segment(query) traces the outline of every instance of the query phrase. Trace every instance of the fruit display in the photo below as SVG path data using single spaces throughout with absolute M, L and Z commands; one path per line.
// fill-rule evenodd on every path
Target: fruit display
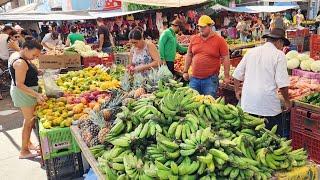
M 180 35 L 182 36 L 178 36 L 177 39 L 178 43 L 181 44 L 186 45 L 190 44 L 190 40 L 191 36 L 189 35 Z
M 185 55 L 181 55 L 177 53 L 175 59 L 174 66 L 174 70 L 181 73 L 184 71 L 185 57 Z M 192 69 L 190 66 L 188 73 L 190 74 L 192 73 Z
M 130 47 L 128 46 L 116 46 L 112 48 L 113 52 L 116 53 L 120 53 L 129 52 L 130 51 Z
M 97 50 L 92 50 L 91 46 L 90 45 L 86 45 L 83 41 L 75 41 L 75 43 L 70 47 L 64 49 L 65 53 L 71 52 L 72 53 L 77 52 L 75 53 L 79 53 L 82 57 L 99 57 L 101 58 L 110 56 L 106 53 L 100 52 L 95 51 Z
M 71 94 L 79 94 L 85 91 L 95 91 L 97 90 L 102 91 L 111 89 L 115 89 L 120 87 L 120 82 L 117 80 L 113 78 L 106 72 L 102 69 L 98 67 L 89 67 L 82 70 L 76 71 L 71 71 L 66 74 L 64 74 L 60 75 L 58 79 L 56 81 L 57 85 L 65 92 Z
M 64 50 L 62 49 L 55 49 L 51 50 L 46 51 L 46 53 L 44 54 L 49 55 L 63 55 L 64 54 Z
M 301 24 L 301 25 L 306 26 L 313 25 L 317 22 L 314 20 L 304 20 L 306 21 L 302 21 Z
M 289 95 L 290 99 L 298 99 L 308 94 L 309 93 L 316 91 L 320 91 L 320 85 L 317 80 L 308 79 L 303 77 L 294 76 L 290 76 Z
M 159 80 L 153 94 L 144 98 L 134 99 L 122 105 L 120 110 L 117 114 L 110 130 L 104 139 L 105 149 L 101 146 L 92 147 L 99 164 L 100 169 L 105 175 L 107 179 L 213 179 L 270 179 L 273 172 L 277 170 L 289 170 L 296 167 L 305 165 L 307 157 L 304 149 L 292 150 L 291 141 L 276 135 L 277 125 L 270 130 L 265 128 L 264 119 L 257 118 L 243 112 L 241 108 L 225 103 L 223 98 L 214 100 L 205 96 L 201 96 L 195 91 L 174 80 L 163 81 Z
M 294 51 L 291 51 L 286 54 L 287 62 L 288 69 L 294 69 L 299 68 L 306 71 L 319 72 L 320 72 L 320 61 L 315 61 L 314 59 L 310 58 L 310 56 L 306 54 L 300 54 L 296 51 L 292 50 Z
M 241 40 L 239 39 L 226 39 L 227 45 L 228 43 L 229 48 L 233 50 L 234 49 L 239 49 L 247 47 L 254 47 L 256 45 L 263 43 L 262 41 L 255 41 L 245 42 L 241 42 Z
M 102 92 L 97 91 L 93 92 L 87 92 L 79 96 L 71 95 L 66 95 L 62 97 L 56 99 L 52 97 L 42 104 L 39 104 L 36 108 L 36 114 L 45 129 L 49 129 L 56 126 L 65 127 L 69 127 L 73 121 L 80 119 L 83 116 L 87 114 L 86 110 L 93 109 L 100 109 L 100 104 L 102 104 L 109 101 L 111 96 L 109 92 Z
M 320 108 L 320 93 L 319 92 L 313 93 L 307 96 L 306 96 L 299 100 L 305 103 L 307 103 L 312 105 L 319 106 Z

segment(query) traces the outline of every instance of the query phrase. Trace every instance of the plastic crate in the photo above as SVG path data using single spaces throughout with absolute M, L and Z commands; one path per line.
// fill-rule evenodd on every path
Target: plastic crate
M 123 53 L 118 53 L 114 54 L 115 65 L 116 64 L 120 64 L 126 66 L 129 64 L 129 52 L 125 52 Z
M 306 71 L 299 69 L 293 69 L 292 72 L 292 76 L 296 76 L 303 77 L 310 79 L 314 79 L 318 81 L 320 84 L 320 73 L 310 72 L 311 71 Z
M 39 128 L 40 144 L 42 153 L 42 157 L 45 161 L 46 160 L 75 153 L 81 152 L 81 151 L 77 143 L 72 135 L 69 127 L 65 127 L 63 128 L 59 127 L 55 127 L 51 129 L 46 129 L 43 127 L 41 122 L 39 122 Z
M 52 158 L 54 159 L 45 160 L 45 165 L 46 169 L 47 177 L 48 180 L 70 180 L 70 179 L 82 177 L 84 172 L 82 160 L 81 153 L 76 153 L 68 155 L 67 155 L 60 157 Z
M 313 34 L 312 36 L 311 34 L 310 41 L 310 57 L 316 60 L 320 60 L 320 35 Z
M 298 30 L 287 30 L 286 33 L 286 37 L 289 38 L 295 38 L 299 36 L 299 34 Z
M 318 138 L 320 141 L 320 113 L 318 113 L 311 111 L 310 110 L 298 107 L 294 107 L 291 112 L 291 123 L 290 125 L 292 130 L 297 131 L 299 131 L 305 134 L 307 134 L 315 138 Z
M 307 134 L 305 134 L 299 131 L 291 130 L 290 134 L 292 141 L 292 145 L 294 149 L 305 148 L 307 151 L 309 158 L 319 164 L 320 162 L 320 139 L 318 138 L 313 137 Z
M 82 60 L 82 65 L 85 67 L 93 67 L 97 65 L 102 64 L 101 58 L 97 57 L 84 57 Z

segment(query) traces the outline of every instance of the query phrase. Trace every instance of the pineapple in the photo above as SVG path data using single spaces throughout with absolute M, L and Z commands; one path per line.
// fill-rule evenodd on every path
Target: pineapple
M 130 81 L 130 74 L 126 73 L 125 73 L 121 79 L 121 87 L 123 91 L 128 92 L 129 92 L 131 88 Z
M 86 144 L 89 145 L 91 140 L 93 139 L 93 137 L 97 136 L 99 132 L 99 126 L 93 123 L 92 120 L 83 120 L 85 121 L 81 121 L 79 125 L 81 135 Z
M 93 137 L 88 146 L 89 147 L 91 147 L 96 146 L 100 144 L 98 137 L 94 137 L 94 139 Z
M 159 68 L 155 69 L 151 69 L 148 74 L 146 86 L 147 92 L 153 92 L 158 88 L 157 86 L 159 81 L 161 80 L 165 80 L 165 81 L 173 77 L 172 73 L 169 71 L 166 65 L 161 65 Z
M 119 93 L 117 93 L 114 98 L 110 101 L 106 102 L 105 103 L 101 105 L 101 111 L 106 122 L 111 121 L 112 117 L 117 110 L 121 103 L 123 99 L 123 95 L 122 95 Z
M 139 98 L 142 95 L 146 93 L 144 88 L 143 87 L 145 83 L 145 79 L 141 73 L 139 73 L 134 75 L 133 86 L 133 90 L 129 93 L 129 97 Z
M 93 139 L 97 138 L 98 142 L 102 144 L 104 143 L 105 139 L 105 138 L 109 132 L 110 128 L 108 127 L 110 127 L 109 123 L 106 122 L 104 118 L 103 113 L 102 111 L 97 112 L 95 111 L 91 111 L 90 113 L 91 119 L 92 117 L 93 123 L 94 123 L 99 126 L 99 130 L 100 129 L 97 136 L 96 136 L 91 140 L 95 140 Z M 92 146 L 95 143 L 91 143 Z

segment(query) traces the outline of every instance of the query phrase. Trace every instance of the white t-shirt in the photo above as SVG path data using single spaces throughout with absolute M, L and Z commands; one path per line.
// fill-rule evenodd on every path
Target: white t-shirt
M 45 44 L 51 48 L 55 47 L 55 46 L 59 45 L 60 41 L 60 37 L 59 35 L 58 39 L 52 39 L 51 33 L 47 33 L 44 37 L 42 41 L 42 43 L 47 43 Z M 48 50 L 45 46 L 44 49 Z
M 0 34 L 0 59 L 4 60 L 8 60 L 9 58 L 9 51 L 8 44 L 7 40 L 9 36 L 8 34 Z
M 237 67 L 233 74 L 234 78 L 244 82 L 242 90 L 241 102 L 241 106 L 245 112 L 257 115 L 264 116 L 276 116 L 282 112 L 280 100 L 277 93 L 278 89 L 289 86 L 290 82 L 287 70 L 287 64 L 286 60 L 285 55 L 282 51 L 278 50 L 272 43 L 266 42 L 263 46 L 257 47 L 249 51 L 243 58 L 240 63 Z

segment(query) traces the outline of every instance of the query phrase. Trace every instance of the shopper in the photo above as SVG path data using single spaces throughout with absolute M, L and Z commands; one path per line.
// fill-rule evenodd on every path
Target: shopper
M 236 28 L 240 35 L 240 38 L 241 42 L 247 42 L 249 33 L 249 28 L 250 28 L 249 26 L 244 19 L 245 18 L 240 18 L 240 20 L 236 27 Z
M 295 16 L 294 14 L 293 20 L 293 24 L 298 25 L 296 26 L 300 26 L 303 20 L 304 21 L 305 20 L 304 16 L 301 12 L 301 9 L 299 9 L 297 14 Z
M 171 23 L 171 27 L 163 32 L 160 37 L 159 42 L 159 49 L 161 60 L 166 62 L 168 69 L 173 73 L 171 74 L 175 74 L 174 65 L 175 58 L 176 54 L 176 52 L 182 53 L 186 53 L 188 48 L 180 46 L 177 41 L 176 34 L 177 34 L 182 30 L 183 30 L 184 25 L 182 21 L 178 19 L 176 19 Z
M 35 157 L 40 154 L 31 152 L 31 150 L 40 150 L 30 140 L 31 132 L 35 122 L 34 116 L 35 108 L 36 104 L 44 102 L 46 100 L 46 96 L 38 93 L 38 72 L 36 68 L 32 65 L 31 60 L 35 59 L 41 54 L 42 47 L 37 41 L 33 40 L 27 41 L 23 44 L 22 50 L 11 55 L 10 60 L 9 68 L 12 79 L 12 83 L 10 93 L 13 102 L 15 107 L 19 107 L 21 110 L 24 118 L 24 122 L 22 132 L 22 144 L 19 158 L 22 159 Z
M 102 18 L 98 18 L 97 20 L 98 30 L 98 40 L 99 44 L 98 51 L 102 51 L 107 53 L 111 53 L 112 51 L 112 46 L 114 46 L 114 43 L 113 43 L 111 34 L 108 28 L 106 27 Z
M 256 24 L 253 25 L 252 30 L 252 35 L 255 40 L 261 40 L 262 35 L 264 34 L 265 28 L 265 27 L 262 22 L 261 18 L 258 18 Z
M 142 73 L 146 75 L 148 70 L 152 69 L 150 68 L 155 68 L 161 65 L 162 64 L 159 53 L 155 45 L 150 41 L 144 40 L 143 35 L 143 33 L 137 28 L 130 31 L 129 36 L 130 43 L 134 45 L 130 52 L 129 60 L 130 62 L 129 69 L 131 73 Z
M 11 54 L 15 52 L 20 51 L 20 48 L 19 41 L 21 38 L 21 36 L 17 31 L 13 30 L 9 35 L 9 37 L 7 41 L 8 41 L 8 46 L 9 56 L 11 56 Z
M 85 41 L 84 37 L 83 35 L 79 33 L 78 28 L 77 26 L 73 25 L 73 27 L 72 25 L 70 29 L 71 33 L 68 36 L 66 42 L 66 46 L 70 46 L 74 44 L 76 40 L 77 41 Z
M 59 36 L 59 33 L 57 32 L 52 32 L 47 34 L 46 34 L 41 43 L 41 44 L 44 48 L 44 49 L 48 51 L 50 50 L 54 50 L 56 46 L 59 46 L 57 45 L 61 44 L 61 40 Z
M 204 15 L 200 17 L 198 24 L 200 34 L 193 36 L 191 39 L 185 63 L 183 77 L 185 80 L 189 80 L 189 76 L 188 71 L 192 64 L 192 74 L 190 78 L 190 87 L 196 90 L 201 94 L 216 96 L 216 93 L 219 85 L 219 81 L 218 77 L 221 65 L 221 61 L 223 61 L 224 70 L 225 77 L 224 82 L 228 84 L 230 81 L 229 69 L 230 71 L 229 51 L 228 46 L 224 38 L 212 31 L 211 27 L 214 22 L 209 16 Z
M 287 110 L 291 107 L 288 95 L 289 78 L 287 70 L 286 57 L 282 50 L 284 46 L 288 46 L 290 43 L 285 37 L 285 32 L 283 29 L 275 28 L 267 35 L 265 35 L 261 38 L 267 38 L 267 42 L 262 46 L 257 47 L 249 51 L 243 58 L 234 72 L 233 76 L 235 80 L 235 88 L 236 96 L 241 102 L 241 106 L 244 111 L 258 117 L 263 117 L 267 119 L 266 127 L 269 129 L 278 124 L 278 133 L 282 130 L 283 126 L 281 119 L 281 113 L 282 113 L 280 101 L 277 93 L 278 89 L 284 98 L 286 110 Z M 240 82 L 243 81 L 243 87 L 241 92 L 240 88 Z

